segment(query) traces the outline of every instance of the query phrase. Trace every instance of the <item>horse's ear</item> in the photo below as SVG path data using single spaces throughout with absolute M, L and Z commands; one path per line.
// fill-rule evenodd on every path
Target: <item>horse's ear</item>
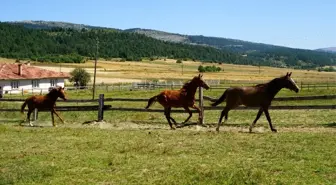
M 288 76 L 290 77 L 292 73 L 291 71 Z

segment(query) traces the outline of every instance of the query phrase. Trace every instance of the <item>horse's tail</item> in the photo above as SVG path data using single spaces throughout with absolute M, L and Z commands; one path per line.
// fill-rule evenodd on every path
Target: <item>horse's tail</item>
M 23 114 L 24 113 L 24 109 L 27 103 L 27 100 L 24 100 L 26 101 L 22 104 L 21 109 L 21 113 Z
M 144 108 L 147 109 L 157 100 L 158 95 L 157 95 L 153 97 L 148 100 L 148 105 Z
M 227 94 L 227 90 L 226 90 L 219 99 L 217 99 L 213 104 L 212 102 L 211 106 L 216 106 L 221 103 L 226 99 Z

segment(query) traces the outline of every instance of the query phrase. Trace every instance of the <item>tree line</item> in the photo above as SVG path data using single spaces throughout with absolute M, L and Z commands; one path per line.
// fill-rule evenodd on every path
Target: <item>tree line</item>
M 198 46 L 160 41 L 137 33 L 129 33 L 112 30 L 102 29 L 89 30 L 87 29 L 78 30 L 72 29 L 54 28 L 46 30 L 42 29 L 29 29 L 19 25 L 13 25 L 5 23 L 0 23 L 0 56 L 8 58 L 29 59 L 34 61 L 63 62 L 81 62 L 88 58 L 92 58 L 96 56 L 97 39 L 99 43 L 98 48 L 100 58 L 122 58 L 128 60 L 140 60 L 144 57 L 164 57 L 177 59 L 182 58 L 187 58 L 195 60 L 232 63 L 241 57 L 233 52 L 223 51 L 210 47 Z

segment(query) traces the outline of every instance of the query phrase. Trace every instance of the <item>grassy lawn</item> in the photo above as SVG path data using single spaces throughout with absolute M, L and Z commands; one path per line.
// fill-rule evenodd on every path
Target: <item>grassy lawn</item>
M 336 150 L 335 146 L 336 140 L 335 132 L 326 131 L 308 132 L 294 131 L 274 134 L 269 132 L 261 134 L 250 134 L 242 132 L 222 132 L 218 134 L 214 132 L 201 132 L 183 129 L 174 131 L 166 130 L 125 130 L 101 129 L 93 127 L 81 128 L 31 128 L 0 125 L 0 144 L 1 148 L 0 157 L 0 184 L 333 184 L 336 180 Z

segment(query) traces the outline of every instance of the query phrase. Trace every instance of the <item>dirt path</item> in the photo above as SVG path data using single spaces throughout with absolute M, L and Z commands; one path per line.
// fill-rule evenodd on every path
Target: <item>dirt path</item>
M 70 124 L 58 124 L 58 127 L 69 128 L 94 128 L 116 130 L 170 130 L 168 124 L 152 124 L 128 122 L 118 123 L 111 123 L 91 121 L 91 122 L 82 123 L 82 124 L 78 123 Z M 277 128 L 279 133 L 295 132 L 318 133 L 336 133 L 336 122 L 334 126 L 327 127 L 319 126 L 315 126 L 317 127 L 312 126 L 308 127 L 302 126 L 293 126 L 279 127 Z M 176 130 L 194 131 L 201 132 L 216 132 L 215 129 L 216 125 L 208 125 L 202 126 L 194 124 L 189 124 L 182 127 L 177 128 Z M 248 133 L 249 131 L 248 126 L 237 126 L 227 125 L 220 128 L 220 132 L 227 132 Z M 256 127 L 253 129 L 253 133 L 262 133 L 271 132 L 268 127 Z M 51 122 L 34 122 L 35 127 L 52 127 Z M 28 127 L 28 125 L 24 125 Z

